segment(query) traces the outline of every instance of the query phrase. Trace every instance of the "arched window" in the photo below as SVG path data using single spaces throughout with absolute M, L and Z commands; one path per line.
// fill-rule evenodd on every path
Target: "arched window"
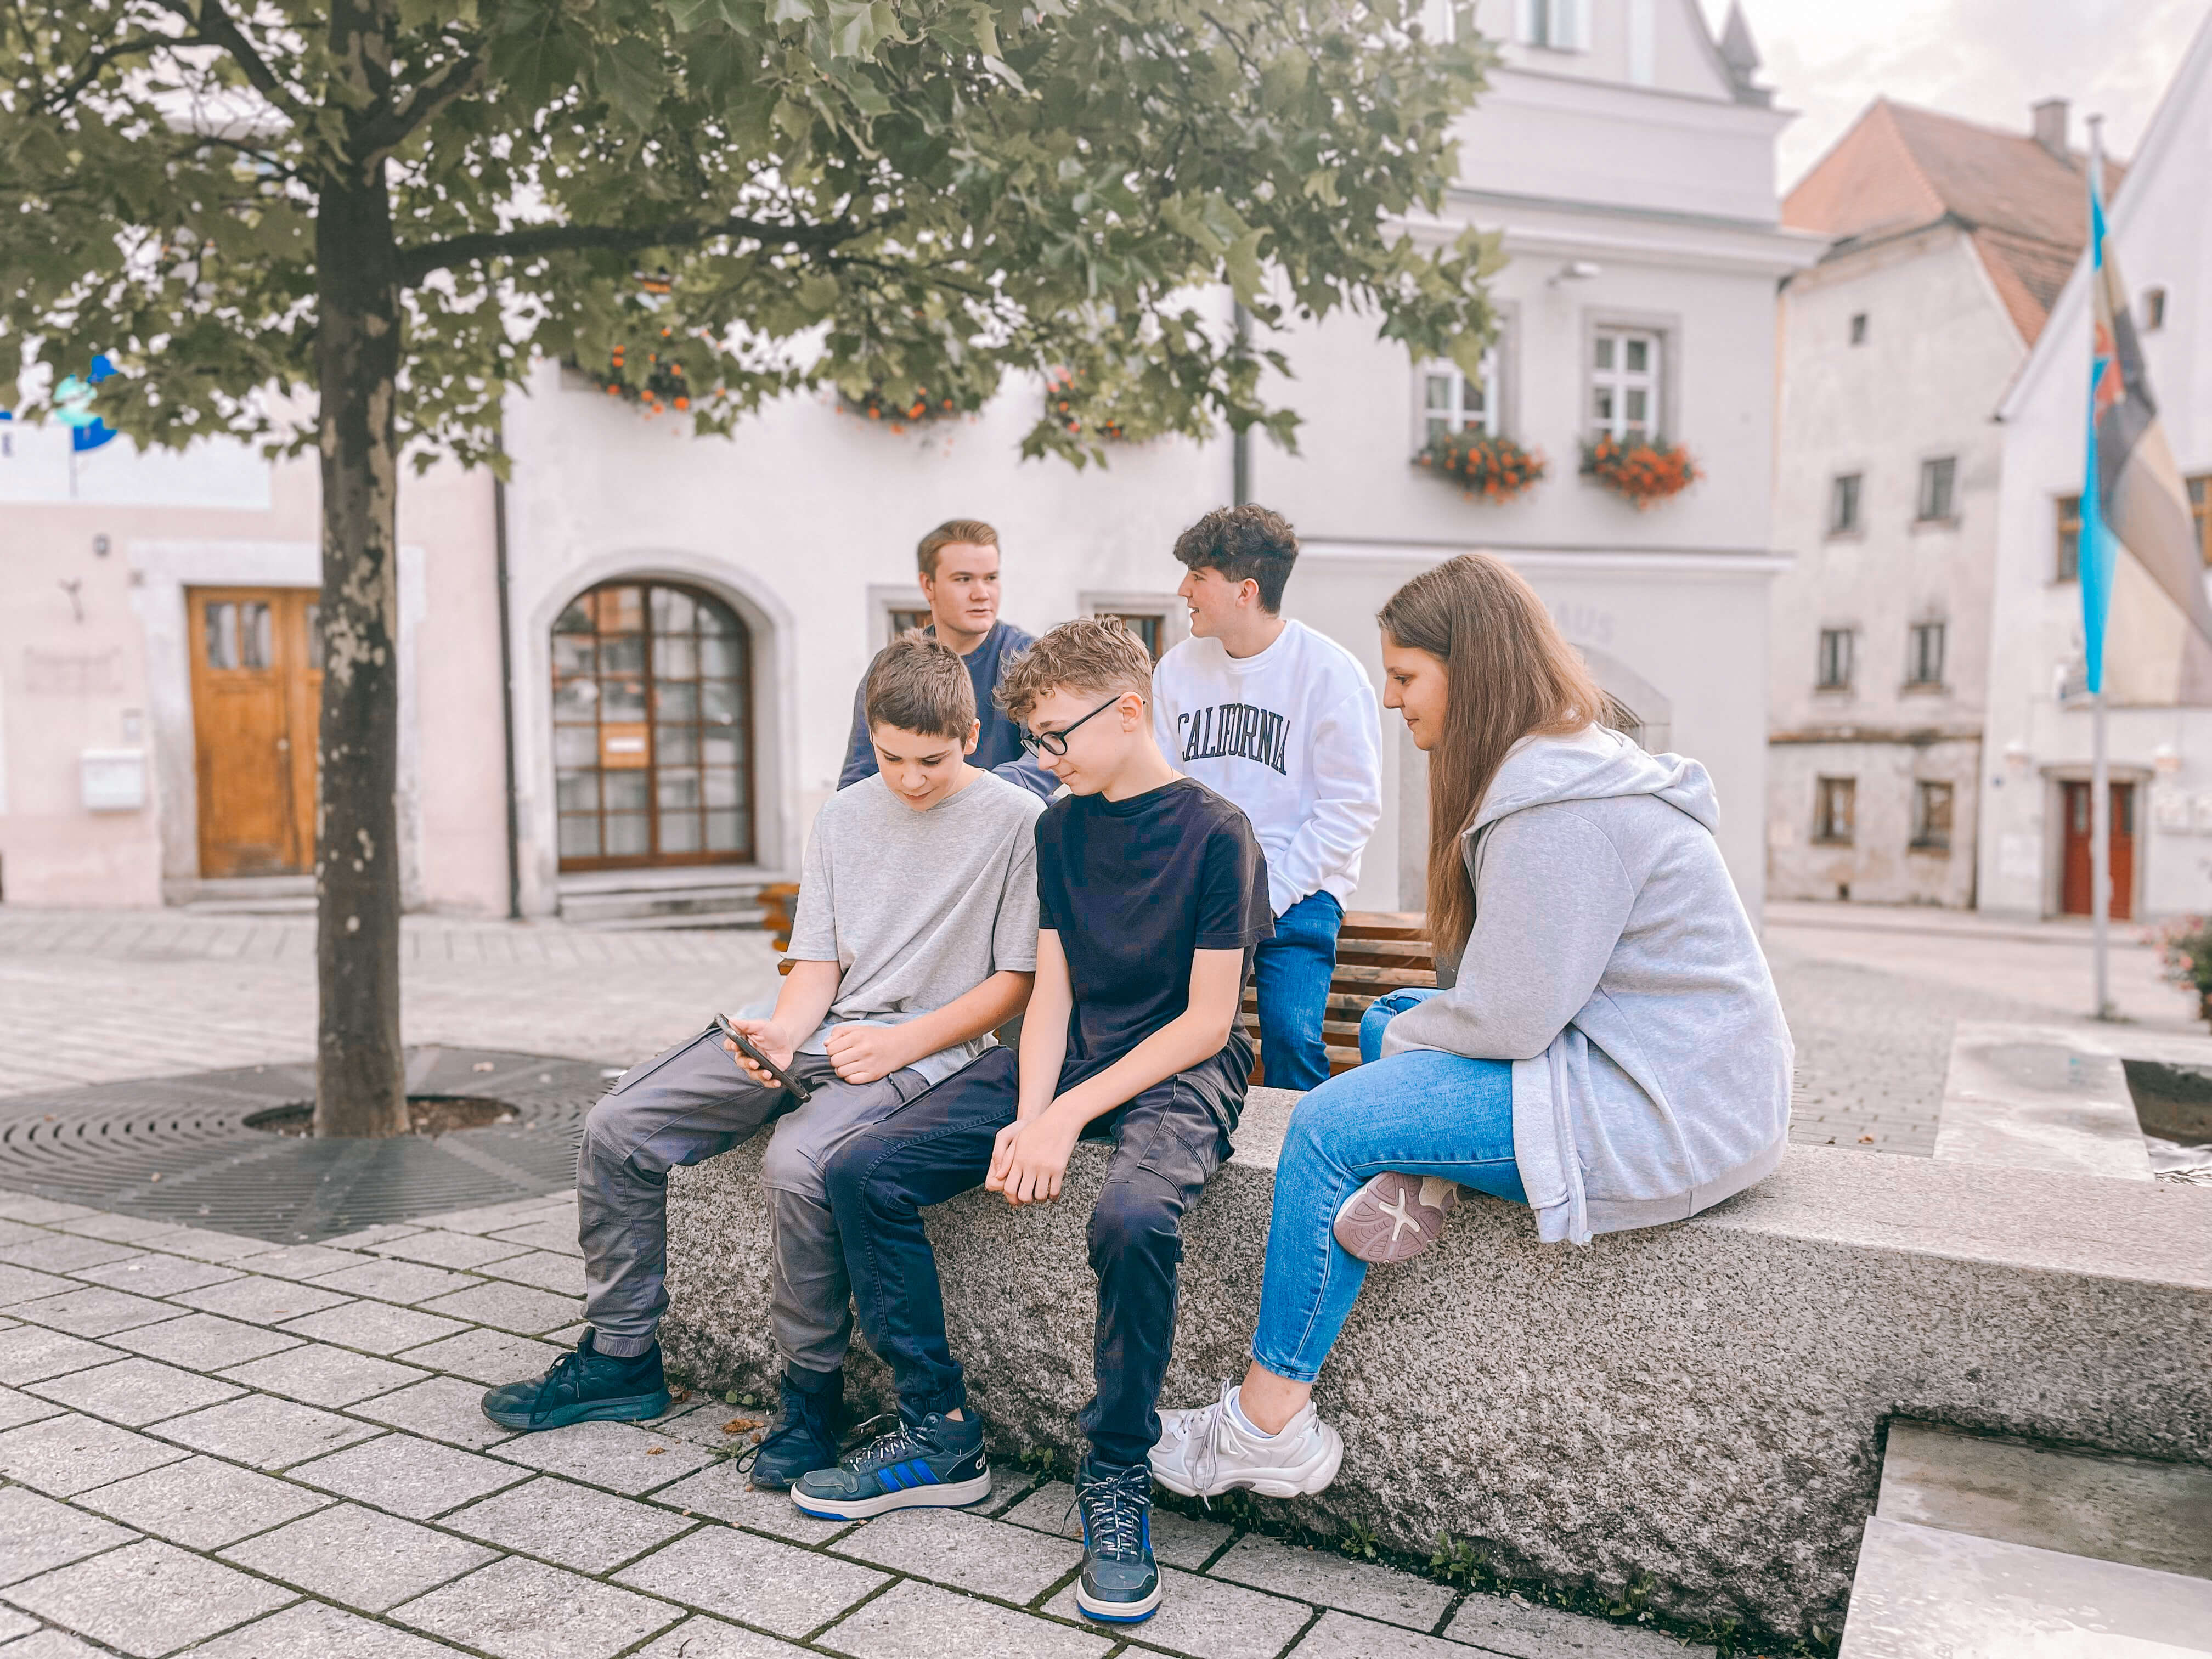
M 562 871 L 752 861 L 755 856 L 750 641 L 744 625 L 726 605 L 696 589 L 655 581 L 617 580 L 595 586 L 572 603 L 556 623 L 551 638 L 559 863 Z

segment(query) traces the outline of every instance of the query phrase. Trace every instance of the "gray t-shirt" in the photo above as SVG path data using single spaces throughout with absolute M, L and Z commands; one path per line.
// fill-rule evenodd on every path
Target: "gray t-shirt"
M 796 960 L 838 962 L 842 975 L 826 1021 L 799 1048 L 822 1054 L 830 1028 L 848 1021 L 894 1024 L 945 1006 L 998 971 L 1034 971 L 1038 921 L 1035 823 L 1044 805 L 1032 793 L 986 773 L 927 810 L 918 812 L 897 799 L 878 775 L 839 790 L 820 809 L 806 848 L 788 956 Z M 933 1084 L 965 1065 L 994 1042 L 988 1034 L 917 1061 L 915 1069 Z

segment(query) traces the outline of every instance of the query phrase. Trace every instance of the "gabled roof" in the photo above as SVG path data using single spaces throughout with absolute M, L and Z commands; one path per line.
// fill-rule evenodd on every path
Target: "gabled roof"
M 1783 223 L 1831 236 L 1832 256 L 1948 222 L 1966 231 L 2023 339 L 2035 341 L 2086 238 L 2086 156 L 2076 151 L 2059 157 L 2027 133 L 1998 130 L 1880 98 L 1784 198 Z M 2107 191 L 2116 191 L 2124 168 L 2106 159 Z

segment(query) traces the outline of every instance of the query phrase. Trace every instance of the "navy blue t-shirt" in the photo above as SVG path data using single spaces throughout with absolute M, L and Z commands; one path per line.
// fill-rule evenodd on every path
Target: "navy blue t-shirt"
M 1058 785 L 1021 747 L 1019 726 L 998 708 L 994 696 L 1006 664 L 1035 641 L 1030 635 L 1012 624 L 998 621 L 974 651 L 964 658 L 975 691 L 980 729 L 977 748 L 969 762 L 980 769 L 989 770 L 1042 798 L 1048 798 Z M 866 713 L 866 689 L 880 653 L 856 687 L 847 757 L 837 783 L 840 789 L 877 774 L 879 769 L 871 742 Z M 934 639 L 933 623 L 922 631 Z
M 1065 1090 L 1111 1064 L 1187 1009 L 1193 956 L 1197 950 L 1242 949 L 1249 980 L 1255 946 L 1274 933 L 1264 854 L 1243 811 L 1193 779 L 1182 778 L 1121 802 L 1094 795 L 1066 795 L 1048 806 L 1036 825 L 1041 928 L 1056 931 L 1066 960 L 1074 1002 L 1060 1088 Z

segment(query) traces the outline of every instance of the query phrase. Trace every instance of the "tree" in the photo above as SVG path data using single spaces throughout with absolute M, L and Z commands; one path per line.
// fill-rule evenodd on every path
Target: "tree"
M 1415 232 L 1456 170 L 1450 123 L 1480 90 L 1484 49 L 1424 40 L 1411 0 L 20 0 L 0 13 L 1 383 L 21 377 L 34 416 L 45 387 L 105 353 L 100 415 L 137 443 L 176 446 L 221 431 L 319 454 L 322 485 L 324 681 L 319 737 L 318 1133 L 384 1134 L 406 1126 L 399 1042 L 395 520 L 403 459 L 498 465 L 500 402 L 540 356 L 592 365 L 718 433 L 769 398 L 820 383 L 896 408 L 976 409 L 1010 372 L 1053 375 L 1069 411 L 1038 420 L 1024 453 L 1094 460 L 1115 427 L 1200 434 L 1221 420 L 1293 442 L 1296 416 L 1259 399 L 1261 364 L 1288 365 L 1212 325 L 1194 291 L 1224 279 L 1262 326 L 1353 307 L 1419 356 L 1451 353 L 1474 371 L 1488 329 L 1483 240 Z

